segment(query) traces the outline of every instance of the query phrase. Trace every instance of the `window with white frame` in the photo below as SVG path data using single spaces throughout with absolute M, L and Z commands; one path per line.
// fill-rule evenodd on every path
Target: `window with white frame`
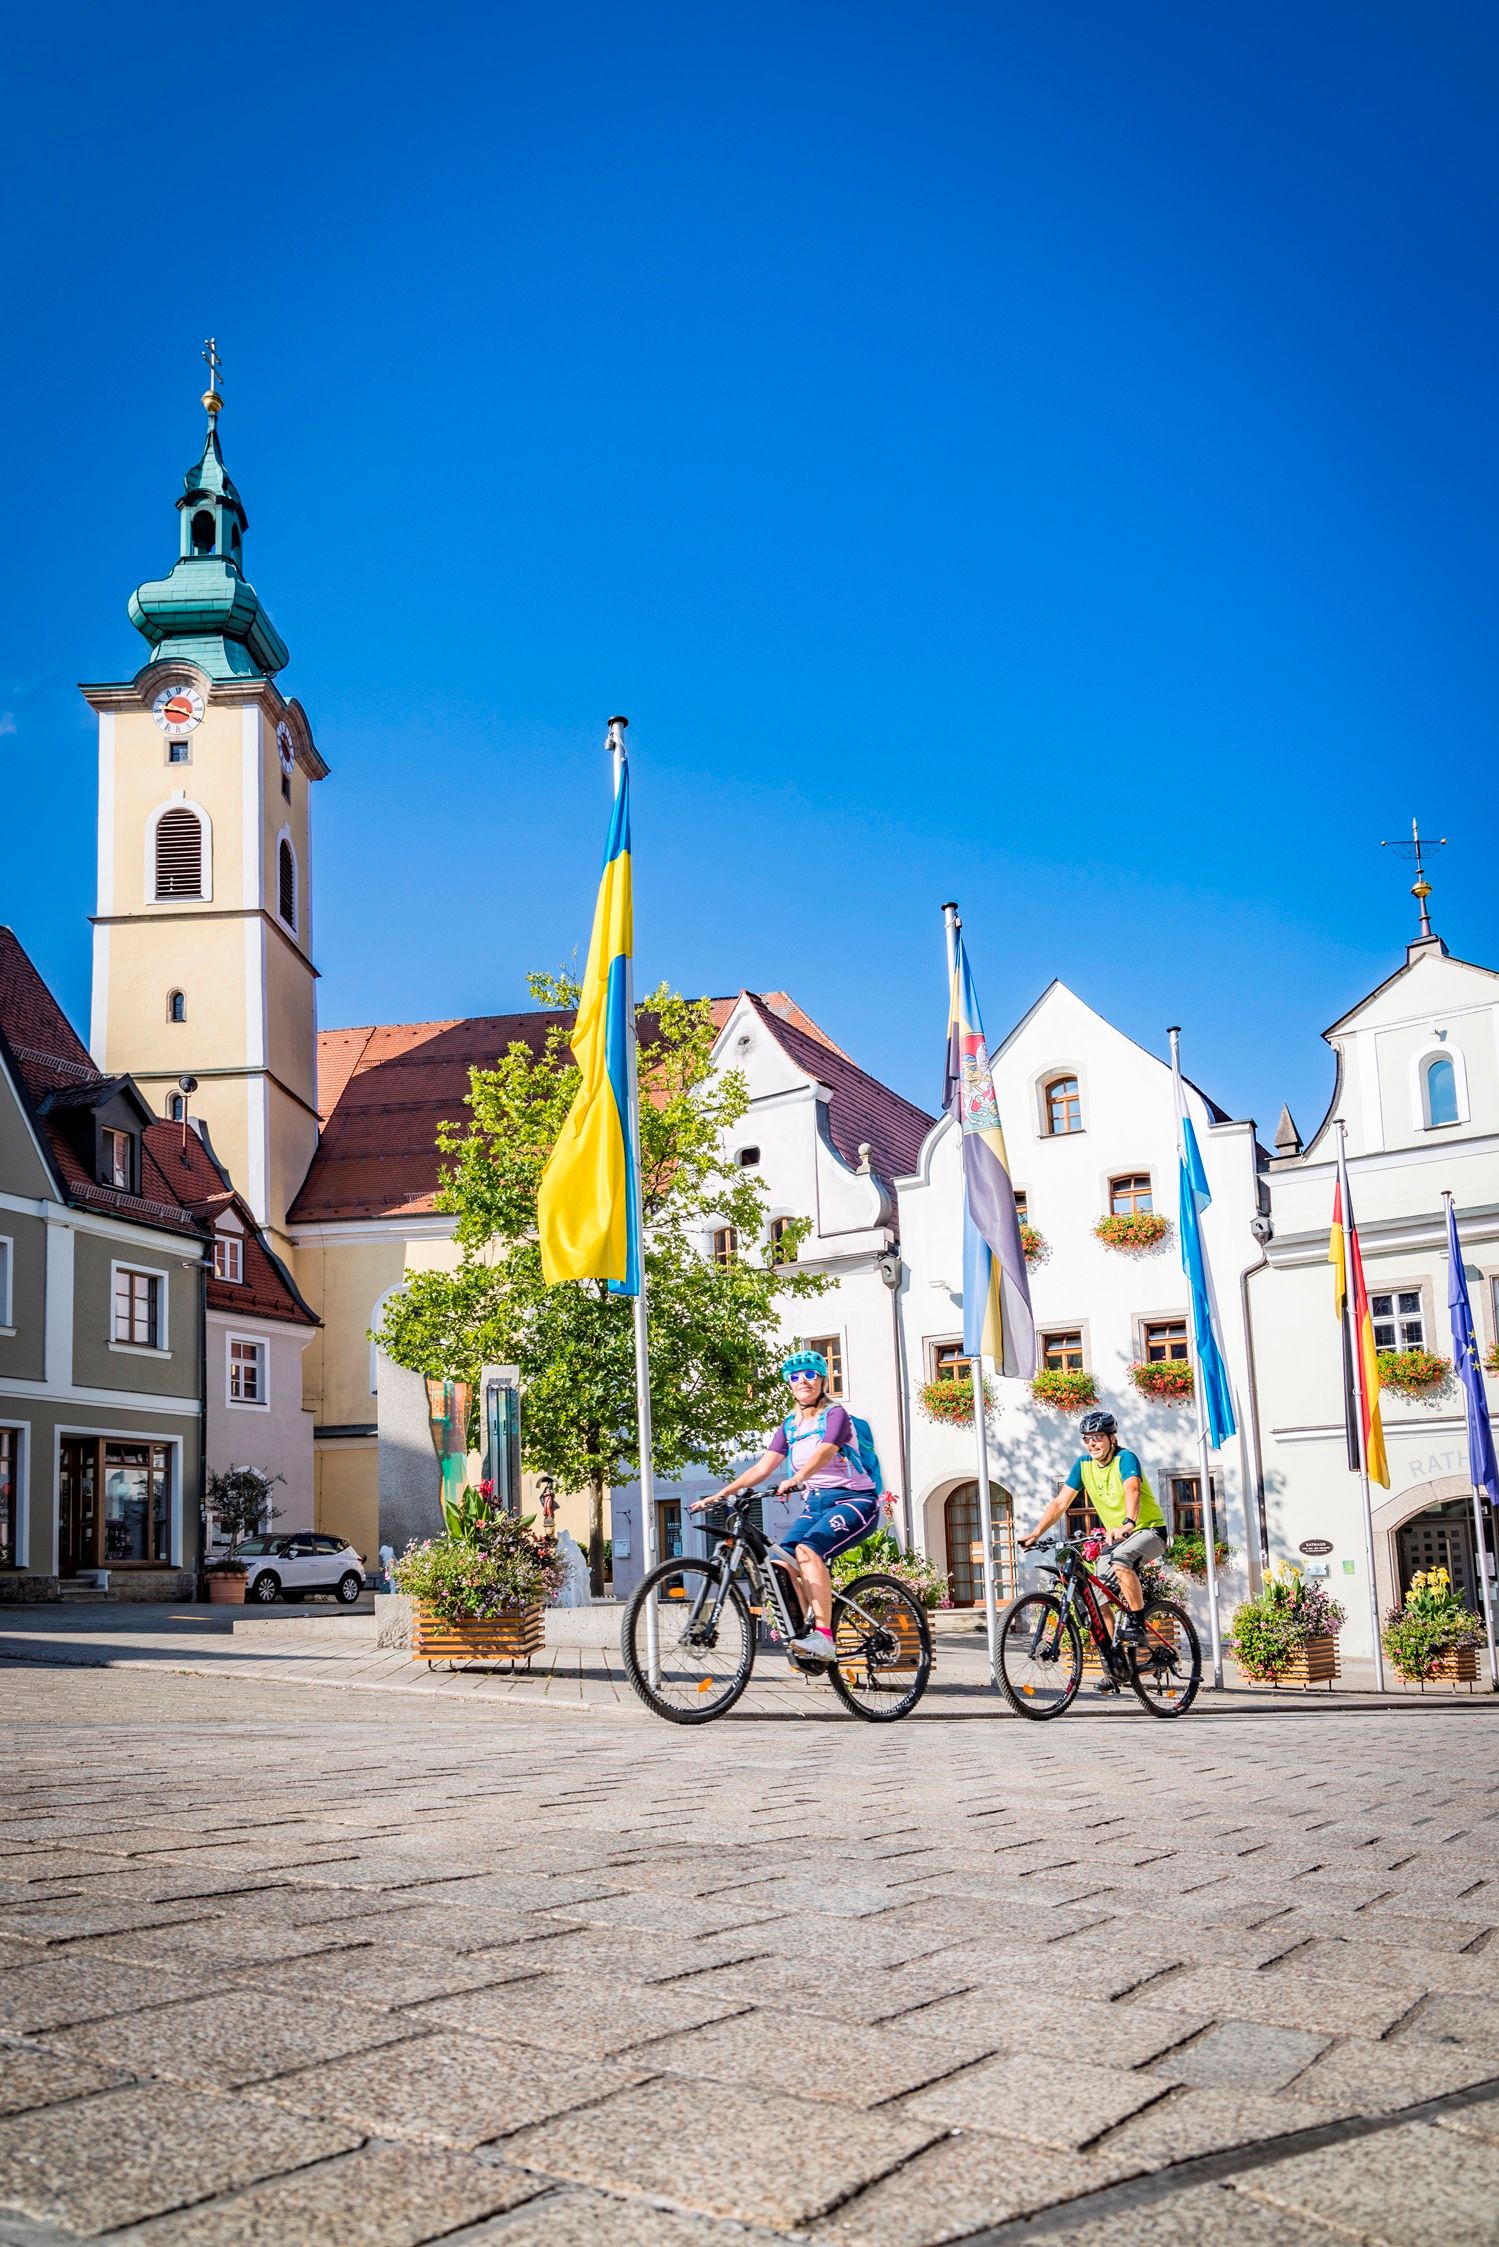
M 246 1338 L 230 1337 L 228 1347 L 228 1400 L 231 1404 L 250 1405 L 265 1405 L 268 1401 L 266 1370 L 266 1344 Z
M 114 1305 L 113 1338 L 116 1343 L 143 1348 L 158 1349 L 165 1348 L 164 1273 L 116 1265 L 114 1273 Z
M 19 1498 L 18 1483 L 20 1448 L 20 1430 L 15 1428 L 0 1427 L 0 1568 L 15 1568 L 18 1564 L 19 1538 Z
M 240 1236 L 221 1227 L 216 1231 L 214 1246 L 214 1270 L 216 1280 L 243 1284 L 243 1243 Z
M 132 1186 L 132 1155 L 131 1134 L 123 1130 L 107 1128 L 101 1132 L 101 1183 L 128 1192 Z
M 1422 1073 L 1423 1095 L 1426 1126 L 1433 1129 L 1456 1124 L 1460 1121 L 1459 1091 L 1456 1067 L 1450 1055 L 1443 1054 L 1434 1057 L 1425 1064 Z
M 1369 1297 L 1376 1351 L 1393 1351 L 1425 1347 L 1425 1327 L 1421 1291 L 1418 1287 L 1373 1293 Z
M 8 1237 L 0 1237 L 0 1328 L 9 1328 L 14 1324 L 12 1292 L 13 1286 L 13 1241 Z

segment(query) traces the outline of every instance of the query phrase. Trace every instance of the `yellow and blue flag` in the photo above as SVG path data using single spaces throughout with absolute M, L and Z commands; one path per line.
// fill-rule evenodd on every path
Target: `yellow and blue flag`
M 960 1129 L 965 1200 L 963 1258 L 964 1350 L 971 1359 L 987 1353 L 1002 1374 L 1029 1378 L 1035 1371 L 1036 1336 L 1015 1200 L 986 1043 L 960 931 L 955 931 L 955 956 L 951 989 L 944 1108 Z
M 614 1292 L 633 1295 L 639 1290 L 639 1260 L 630 1122 L 629 969 L 633 946 L 633 919 L 628 759 L 622 761 L 571 1048 L 580 1073 L 579 1089 L 543 1173 L 538 1193 L 538 1233 L 546 1284 L 589 1278 L 605 1278 Z

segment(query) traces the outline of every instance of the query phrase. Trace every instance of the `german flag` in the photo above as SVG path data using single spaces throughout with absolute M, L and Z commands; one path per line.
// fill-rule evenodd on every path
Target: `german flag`
M 1339 1152 L 1328 1260 L 1335 1270 L 1335 1307 L 1342 1338 L 1345 1422 L 1350 1469 L 1365 1468 L 1371 1480 L 1389 1488 L 1390 1476 L 1380 1413 L 1378 1359 L 1345 1161 Z M 1350 1284 L 1352 1313 L 1349 1318 Z

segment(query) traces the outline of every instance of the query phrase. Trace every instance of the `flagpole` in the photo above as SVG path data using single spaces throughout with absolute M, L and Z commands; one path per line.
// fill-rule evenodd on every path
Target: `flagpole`
M 982 1349 L 970 1360 L 978 1493 L 982 1547 L 982 1571 L 987 1651 L 991 1685 L 999 1684 L 997 1590 L 994 1562 L 991 1489 L 990 1484 L 984 1390 L 984 1363 Z M 943 906 L 946 935 L 949 991 L 953 991 L 956 972 L 957 931 L 961 924 L 954 902 Z M 962 1178 L 962 1141 L 959 1136 L 960 1183 Z M 966 1215 L 966 1183 L 962 1187 Z M 965 1320 L 969 1308 L 965 1302 Z
M 1486 1565 L 1487 1553 L 1481 1495 L 1476 1479 L 1471 1482 L 1475 1536 L 1475 1563 L 1478 1593 L 1484 1619 L 1492 1690 L 1499 1691 L 1499 1655 L 1496 1651 L 1496 1631 L 1493 1601 L 1490 1597 Z M 1448 1220 L 1449 1240 L 1456 1235 L 1452 1190 L 1444 1190 L 1443 1197 Z M 1469 1439 L 1470 1477 L 1474 1470 L 1473 1446 Z
M 633 940 L 624 957 L 624 1002 L 627 1031 L 627 1131 L 630 1154 L 633 1235 L 637 1246 L 638 1270 L 633 1310 L 644 1572 L 648 1574 L 658 1560 L 649 1373 L 647 1300 L 639 1112 L 638 1059 L 633 989 Z M 629 720 L 616 715 L 608 721 L 608 746 L 613 765 L 614 795 L 617 801 L 623 778 L 625 754 L 624 732 Z M 647 1670 L 652 1687 L 659 1685 L 659 1644 L 656 1602 L 645 1603 Z
M 1197 1341 L 1195 1307 L 1189 1306 L 1187 1325 L 1196 1409 L 1199 1462 L 1199 1482 L 1204 1530 L 1210 1645 L 1215 1689 L 1224 1689 L 1224 1673 L 1216 1562 L 1216 1521 L 1212 1493 L 1205 1386 Z M 1181 1083 L 1179 1063 L 1179 1027 L 1168 1028 L 1174 1084 L 1180 1113 L 1185 1112 L 1185 1093 Z M 1178 1168 L 1185 1163 L 1185 1140 L 1178 1124 Z
M 1349 1189 L 1341 1195 L 1345 1266 L 1349 1277 L 1344 1289 L 1344 1316 L 1349 1336 L 1354 1376 L 1364 1540 L 1376 1691 L 1382 1694 L 1386 1690 L 1382 1648 L 1372 1520 L 1372 1498 L 1367 1459 L 1367 1442 L 1364 1388 L 1365 1376 L 1361 1340 L 1354 1323 L 1356 1314 L 1351 1241 L 1355 1230 Z M 1338 1172 L 1340 1182 L 1346 1182 L 1346 1126 L 1341 1117 L 1334 1122 L 1338 1140 Z

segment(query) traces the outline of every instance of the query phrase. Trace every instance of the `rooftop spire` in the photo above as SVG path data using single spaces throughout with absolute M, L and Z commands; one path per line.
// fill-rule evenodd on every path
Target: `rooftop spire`
M 1382 840 L 1381 848 L 1394 848 L 1400 856 L 1415 860 L 1416 876 L 1409 893 L 1417 900 L 1420 916 L 1420 942 L 1434 937 L 1426 901 L 1431 893 L 1431 885 L 1426 879 L 1422 855 L 1423 849 L 1445 847 L 1447 838 L 1438 838 L 1435 843 L 1420 837 L 1417 819 L 1413 818 L 1411 824 L 1411 839 Z
M 216 339 L 212 337 L 206 339 L 201 355 L 209 368 L 209 386 L 203 395 L 201 403 L 209 415 L 210 430 L 215 429 L 218 415 L 222 410 L 223 400 L 219 387 L 221 364 L 218 357 Z

